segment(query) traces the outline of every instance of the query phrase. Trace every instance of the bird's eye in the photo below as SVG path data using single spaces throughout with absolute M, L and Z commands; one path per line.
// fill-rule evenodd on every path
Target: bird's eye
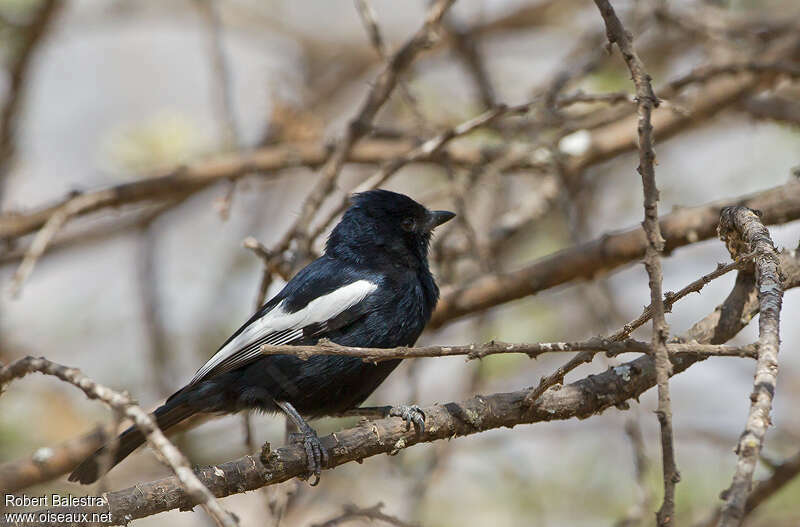
M 408 232 L 410 232 L 414 231 L 416 227 L 416 223 L 414 219 L 409 217 L 404 219 L 401 224 L 402 229 Z

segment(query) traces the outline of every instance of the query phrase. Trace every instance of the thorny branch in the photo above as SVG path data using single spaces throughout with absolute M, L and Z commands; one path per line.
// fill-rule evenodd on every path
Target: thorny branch
M 745 255 L 726 265 L 719 264 L 716 270 L 694 281 L 683 288 L 677 293 L 666 292 L 663 301 L 664 309 L 669 311 L 675 302 L 693 292 L 698 292 L 710 281 L 732 270 L 744 268 L 751 255 Z M 552 386 L 563 382 L 566 375 L 581 365 L 591 362 L 595 355 L 593 351 L 582 351 L 551 374 L 541 380 L 539 384 L 527 397 L 530 402 L 534 401 Z M 603 341 L 618 342 L 623 341 L 636 329 L 653 318 L 653 304 L 644 307 L 643 313 L 636 319 L 626 324 L 620 329 L 608 337 Z M 652 348 L 648 348 L 651 352 Z
M 341 346 L 329 341 L 325 341 L 313 346 L 282 345 L 278 346 L 265 345 L 260 349 L 264 355 L 289 354 L 305 359 L 315 355 L 337 355 L 360 358 L 367 362 L 377 363 L 388 360 L 430 357 L 459 356 L 466 356 L 468 361 L 492 355 L 515 353 L 525 354 L 534 359 L 545 353 L 569 353 L 573 352 L 604 353 L 610 357 L 626 353 L 641 353 L 654 355 L 651 344 L 631 339 L 619 340 L 598 338 L 577 342 L 519 343 L 509 343 L 494 341 L 480 345 L 412 347 L 389 348 L 365 348 Z M 669 354 L 692 353 L 707 356 L 725 356 L 757 358 L 755 345 L 738 346 L 685 343 L 671 343 L 666 345 Z
M 666 341 L 669 334 L 662 296 L 662 274 L 660 254 L 664 249 L 664 240 L 661 235 L 658 217 L 658 206 L 659 194 L 656 186 L 651 116 L 653 108 L 660 104 L 653 90 L 650 77 L 633 47 L 631 34 L 626 31 L 608 0 L 594 0 L 605 22 L 609 49 L 616 43 L 630 71 L 636 89 L 638 116 L 638 133 L 640 160 L 638 170 L 642 180 L 644 196 L 644 218 L 643 227 L 648 241 L 644 261 L 649 278 L 653 316 L 652 346 L 655 356 L 658 391 L 658 407 L 656 411 L 661 427 L 662 459 L 663 463 L 664 495 L 663 503 L 657 514 L 658 525 L 662 527 L 673 525 L 675 505 L 675 486 L 680 478 L 676 465 L 672 427 L 672 415 L 669 391 L 669 381 L 671 365 L 666 346 Z

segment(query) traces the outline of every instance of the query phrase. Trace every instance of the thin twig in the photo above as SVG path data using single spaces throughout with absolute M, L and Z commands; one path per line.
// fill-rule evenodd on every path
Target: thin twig
M 662 274 L 660 256 L 665 244 L 661 234 L 658 218 L 658 207 L 659 193 L 656 186 L 651 116 L 654 107 L 660 103 L 653 90 L 650 77 L 633 47 L 631 34 L 626 31 L 608 0 L 594 0 L 605 22 L 608 41 L 608 51 L 616 43 L 630 72 L 636 89 L 638 119 L 638 133 L 640 160 L 638 171 L 642 179 L 644 198 L 644 219 L 643 226 L 648 242 L 644 260 L 648 275 L 653 309 L 653 325 L 652 344 L 655 354 L 658 391 L 658 406 L 656 412 L 661 428 L 664 493 L 663 503 L 657 514 L 658 526 L 663 527 L 674 525 L 675 497 L 675 485 L 680 479 L 675 460 L 671 407 L 669 391 L 669 379 L 672 368 L 666 346 L 669 330 L 666 322 L 662 293 Z
M 43 227 L 39 230 L 12 278 L 9 288 L 9 297 L 16 298 L 19 294 L 24 283 L 32 272 L 39 258 L 43 255 L 52 239 L 57 234 L 70 218 L 71 214 L 70 204 L 75 202 L 70 202 L 51 215 Z
M 467 360 L 479 359 L 491 355 L 515 353 L 523 353 L 534 359 L 545 353 L 569 353 L 578 351 L 593 355 L 597 353 L 606 353 L 609 357 L 627 353 L 653 354 L 651 344 L 633 339 L 619 340 L 604 339 L 599 337 L 577 342 L 513 343 L 494 341 L 479 345 L 408 347 L 386 348 L 364 348 L 339 345 L 325 339 L 316 345 L 262 345 L 261 352 L 265 355 L 289 354 L 305 359 L 315 355 L 337 355 L 361 358 L 365 362 L 377 363 L 388 360 L 418 358 L 452 356 L 466 356 Z M 668 343 L 667 350 L 670 354 L 689 353 L 707 356 L 722 356 L 756 358 L 754 345 L 738 346 L 686 343 Z
M 663 303 L 665 310 L 670 311 L 674 303 L 693 292 L 698 292 L 711 281 L 735 269 L 742 269 L 751 261 L 753 254 L 739 256 L 734 262 L 725 265 L 719 264 L 714 271 L 703 276 L 687 285 L 677 293 L 665 292 Z M 582 351 L 550 375 L 541 379 L 540 383 L 531 392 L 528 399 L 531 403 L 551 387 L 557 384 L 563 383 L 565 376 L 576 368 L 593 360 L 595 353 L 588 351 Z M 638 318 L 626 324 L 619 330 L 605 339 L 611 342 L 619 342 L 625 340 L 636 329 L 651 320 L 654 312 L 652 304 L 646 307 Z

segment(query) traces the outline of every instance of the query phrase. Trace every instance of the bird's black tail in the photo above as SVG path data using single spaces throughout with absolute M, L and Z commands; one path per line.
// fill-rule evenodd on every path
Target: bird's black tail
M 164 405 L 155 410 L 154 415 L 159 428 L 164 431 L 173 426 L 194 415 L 196 411 L 185 404 L 181 397 L 172 396 Z M 92 483 L 98 479 L 102 456 L 106 454 L 109 444 L 102 447 L 80 464 L 69 476 L 69 481 L 75 481 L 85 484 Z M 113 467 L 124 459 L 145 441 L 144 436 L 135 426 L 131 426 L 119 435 L 117 448 L 113 460 L 108 469 Z

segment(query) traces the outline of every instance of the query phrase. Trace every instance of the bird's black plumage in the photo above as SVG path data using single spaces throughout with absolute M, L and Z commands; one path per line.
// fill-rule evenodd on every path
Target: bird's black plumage
M 427 253 L 432 230 L 455 215 L 445 211 L 430 211 L 407 196 L 381 189 L 353 195 L 352 204 L 330 235 L 323 255 L 303 269 L 226 341 L 189 384 L 174 394 L 154 413 L 160 428 L 166 429 L 198 413 L 231 413 L 250 408 L 268 412 L 286 411 L 291 419 L 293 413 L 307 433 L 314 434 L 296 413 L 312 418 L 339 413 L 356 407 L 370 395 L 398 364 L 399 359 L 371 364 L 356 358 L 332 355 L 317 355 L 305 360 L 289 355 L 261 355 L 261 344 L 313 345 L 323 338 L 345 346 L 388 348 L 413 345 L 429 320 L 440 293 L 428 266 Z M 143 442 L 143 437 L 133 426 L 121 434 L 114 464 L 118 463 Z M 98 457 L 105 447 L 83 462 L 71 475 L 70 480 L 90 483 L 98 477 Z

